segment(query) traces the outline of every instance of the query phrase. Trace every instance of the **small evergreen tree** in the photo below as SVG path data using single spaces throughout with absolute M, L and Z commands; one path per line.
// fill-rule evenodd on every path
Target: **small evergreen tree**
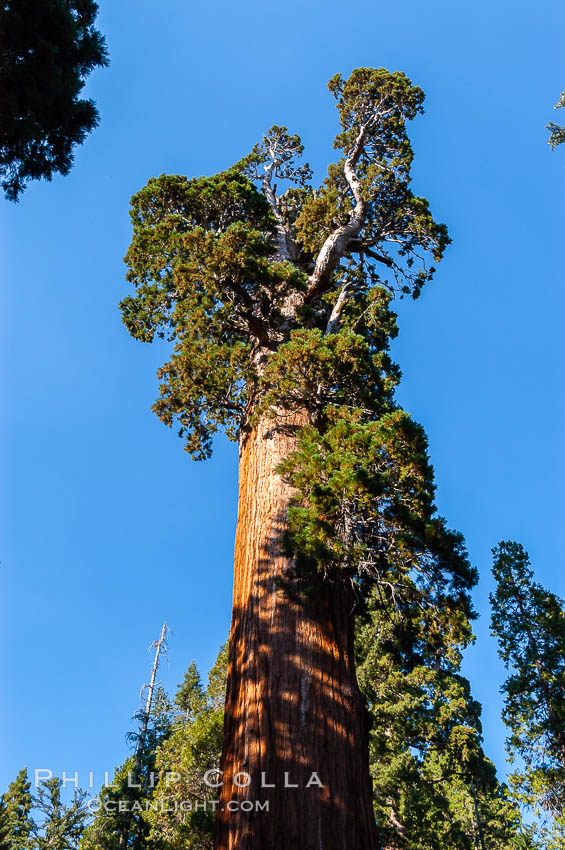
M 170 734 L 173 708 L 164 690 L 158 686 L 152 705 L 150 715 L 143 738 L 143 746 L 140 752 L 129 757 L 120 767 L 116 768 L 111 785 L 103 787 L 99 795 L 98 807 L 92 823 L 86 829 L 80 846 L 82 850 L 118 850 L 125 847 L 134 850 L 157 850 L 157 846 L 149 839 L 149 827 L 143 815 L 146 806 L 153 798 L 156 780 L 156 752 Z M 138 744 L 138 733 L 129 733 L 128 739 Z M 135 718 L 140 720 L 141 711 Z
M 426 620 L 425 612 L 417 605 L 396 609 L 376 590 L 371 593 L 364 615 L 359 618 L 357 634 L 358 671 L 361 689 L 366 697 L 370 722 L 370 749 L 375 811 L 383 847 L 400 847 L 404 850 L 499 850 L 509 850 L 518 833 L 519 814 L 496 779 L 494 767 L 484 754 L 481 741 L 480 706 L 471 698 L 469 683 L 460 673 L 461 650 L 471 637 L 454 630 L 447 612 L 443 625 L 439 614 L 434 630 Z
M 194 660 L 189 666 L 185 674 L 183 682 L 178 687 L 175 697 L 174 702 L 185 714 L 187 719 L 193 720 L 203 708 L 205 701 L 205 695 L 203 690 L 199 673 Z
M 138 725 L 138 730 L 127 735 L 128 740 L 135 744 L 135 752 L 115 772 L 112 784 L 103 788 L 99 796 L 99 806 L 93 821 L 85 832 L 80 850 L 115 850 L 119 848 L 132 848 L 136 850 L 148 850 L 153 847 L 148 838 L 149 827 L 143 817 L 143 811 L 153 795 L 155 783 L 155 757 L 157 750 L 170 733 L 173 708 L 163 688 L 158 685 L 156 679 L 161 658 L 167 651 L 169 628 L 164 621 L 159 638 L 151 644 L 150 649 L 155 651 L 150 680 L 141 690 L 146 692 L 145 704 L 135 715 Z
M 34 798 L 34 809 L 38 810 L 43 816 L 42 821 L 34 826 L 33 839 L 31 846 L 32 850 L 77 850 L 89 815 L 86 805 L 87 793 L 76 789 L 72 800 L 70 804 L 65 804 L 61 799 L 61 779 L 54 777 L 41 783 L 37 793 Z
M 7 198 L 16 201 L 28 181 L 42 178 L 50 180 L 55 173 L 67 174 L 72 166 L 74 146 L 83 142 L 87 135 L 98 123 L 98 113 L 93 101 L 78 98 L 87 77 L 95 67 L 107 64 L 107 55 L 103 36 L 93 27 L 99 6 L 92 0 L 6 0 L 0 6 L 0 179 Z
M 30 781 L 28 780 L 27 769 L 23 768 L 18 774 L 15 780 L 9 786 L 7 791 L 3 796 L 3 811 L 0 823 L 3 823 L 3 831 L 6 835 L 7 847 L 11 850 L 29 850 L 34 824 L 31 814 L 33 804 Z
M 507 748 L 511 762 L 522 761 L 509 778 L 518 801 L 538 812 L 549 816 L 549 823 L 541 831 L 548 848 L 565 848 L 565 602 L 535 581 L 527 552 L 517 542 L 502 542 L 493 551 L 494 557 L 493 574 L 496 581 L 496 590 L 490 597 L 492 609 L 492 631 L 499 641 L 499 653 L 510 673 L 502 688 L 504 698 L 503 719 L 508 729 Z
M 211 802 L 218 799 L 218 791 L 205 782 L 205 776 L 209 770 L 210 782 L 218 782 L 218 777 L 213 773 L 219 769 L 222 744 L 224 708 L 228 660 L 228 649 L 226 643 L 220 650 L 214 665 L 210 671 L 206 688 L 203 687 L 194 661 L 189 667 L 175 700 L 184 713 L 176 719 L 171 735 L 158 750 L 156 760 L 160 778 L 153 799 L 157 806 L 147 811 L 146 818 L 151 827 L 150 839 L 165 850 L 210 850 L 213 846 L 214 808 Z M 186 711 L 187 697 L 190 711 Z

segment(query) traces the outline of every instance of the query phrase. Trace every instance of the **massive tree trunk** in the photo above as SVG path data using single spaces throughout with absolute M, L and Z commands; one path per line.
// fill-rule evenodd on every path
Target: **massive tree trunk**
M 281 553 L 281 534 L 285 528 L 291 490 L 273 469 L 293 448 L 292 428 L 302 424 L 296 419 L 281 430 L 273 421 L 262 421 L 240 445 L 239 507 L 235 549 L 234 596 L 222 766 L 223 778 L 216 828 L 215 850 L 375 850 L 378 845 L 371 798 L 365 713 L 354 670 L 352 597 L 344 587 L 327 581 L 312 597 L 291 593 L 281 585 L 293 563 Z M 257 810 L 256 804 L 268 804 L 268 810 Z

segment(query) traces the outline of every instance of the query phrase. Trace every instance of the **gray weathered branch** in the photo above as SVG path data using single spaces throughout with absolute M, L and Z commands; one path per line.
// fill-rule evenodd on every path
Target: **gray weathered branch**
M 330 288 L 333 274 L 347 250 L 348 243 L 358 236 L 365 222 L 368 205 L 362 194 L 360 183 L 355 169 L 363 150 L 370 121 L 360 129 L 351 151 L 344 162 L 344 175 L 354 198 L 355 204 L 348 223 L 340 226 L 327 237 L 317 257 L 314 270 L 309 278 L 306 299 L 308 303 Z

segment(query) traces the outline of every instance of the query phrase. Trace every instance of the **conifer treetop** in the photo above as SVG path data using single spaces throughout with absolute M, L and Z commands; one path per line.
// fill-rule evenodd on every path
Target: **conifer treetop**
M 311 170 L 299 161 L 304 150 L 300 138 L 281 125 L 272 127 L 250 153 L 225 172 L 209 177 L 192 178 L 166 175 L 151 180 L 132 200 L 133 239 L 126 256 L 128 279 L 137 291 L 122 301 L 123 319 L 132 336 L 146 342 L 162 336 L 173 343 L 173 355 L 160 371 L 161 393 L 154 410 L 167 425 L 178 424 L 189 454 L 198 459 L 209 457 L 214 433 L 219 429 L 235 440 L 249 424 L 270 386 L 263 376 L 271 355 L 292 340 L 295 348 L 303 342 L 305 360 L 316 333 L 326 338 L 347 329 L 350 346 L 366 346 L 366 357 L 373 357 L 371 380 L 377 388 L 397 380 L 397 372 L 386 356 L 390 336 L 381 332 L 373 318 L 376 310 L 382 315 L 394 294 L 418 296 L 425 283 L 430 280 L 449 240 L 445 226 L 434 222 L 426 199 L 415 196 L 410 188 L 412 151 L 405 124 L 422 111 L 423 94 L 403 73 L 360 67 L 346 80 L 337 75 L 328 84 L 337 104 L 341 127 L 334 144 L 342 154 L 318 189 L 310 186 Z M 391 336 L 395 333 L 393 318 L 387 318 Z M 319 393 L 308 401 L 319 406 Z
M 513 541 L 502 541 L 494 550 L 493 573 L 497 587 L 490 597 L 492 609 L 491 628 L 499 643 L 499 654 L 510 672 L 502 688 L 504 698 L 503 719 L 508 729 L 507 748 L 511 762 L 521 761 L 509 778 L 518 800 L 539 813 L 545 812 L 553 822 L 553 835 L 546 836 L 548 848 L 562 847 L 565 837 L 565 602 L 535 581 L 528 554 L 522 545 Z

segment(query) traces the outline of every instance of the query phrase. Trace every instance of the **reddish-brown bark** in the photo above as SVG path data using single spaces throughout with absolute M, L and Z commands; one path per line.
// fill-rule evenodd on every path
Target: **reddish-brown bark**
M 353 652 L 353 602 L 344 588 L 328 582 L 311 598 L 284 590 L 280 584 L 292 565 L 281 553 L 280 538 L 285 526 L 291 489 L 273 470 L 292 448 L 294 439 L 287 426 L 284 430 L 265 420 L 243 441 L 240 450 L 238 521 L 235 548 L 234 598 L 222 767 L 224 772 L 216 828 L 215 850 L 374 850 L 378 846 L 372 806 L 364 707 L 355 676 Z M 269 802 L 269 811 L 228 811 L 228 801 Z M 252 784 L 240 789 L 233 782 L 237 773 L 249 774 Z M 323 785 L 306 786 L 314 771 Z M 276 787 L 260 787 L 263 779 Z

